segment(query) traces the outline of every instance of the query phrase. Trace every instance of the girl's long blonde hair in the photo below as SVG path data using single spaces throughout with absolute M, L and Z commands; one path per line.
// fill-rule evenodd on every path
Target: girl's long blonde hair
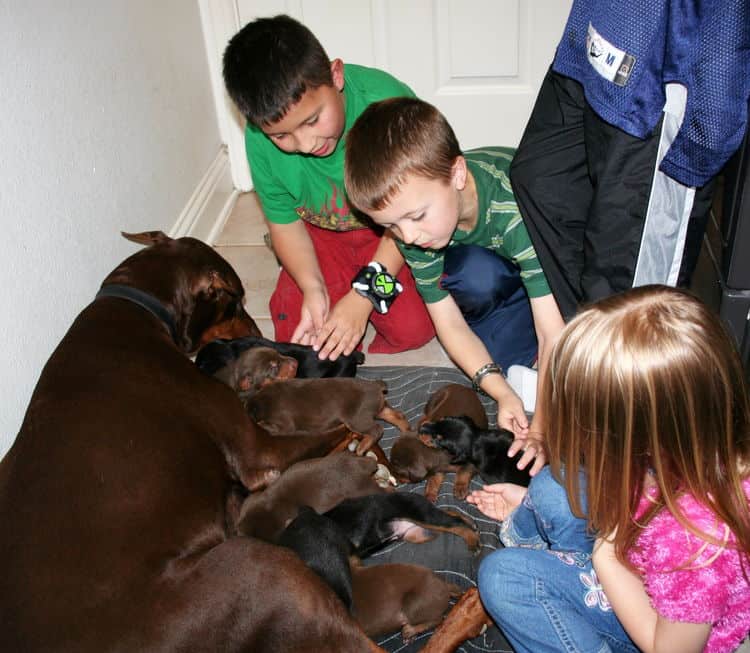
M 541 397 L 547 416 L 547 444 L 553 474 L 563 479 L 574 513 L 587 518 L 591 529 L 600 535 L 614 534 L 617 556 L 626 563 L 625 553 L 634 545 L 644 525 L 662 508 L 668 509 L 685 527 L 706 541 L 722 544 L 709 534 L 699 532 L 682 514 L 676 500 L 685 492 L 709 508 L 733 533 L 745 560 L 750 553 L 750 511 L 741 483 L 750 470 L 750 410 L 745 376 L 736 348 L 716 315 L 689 293 L 664 286 L 645 286 L 608 298 L 586 309 L 567 325 L 554 349 Z M 650 470 L 658 486 L 658 501 L 636 522 L 634 517 Z M 587 515 L 583 515 L 578 483 L 580 469 L 587 475 Z

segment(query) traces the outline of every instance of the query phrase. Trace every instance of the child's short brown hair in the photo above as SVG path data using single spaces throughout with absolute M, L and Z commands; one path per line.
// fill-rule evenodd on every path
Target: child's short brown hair
M 358 118 L 346 136 L 345 183 L 349 201 L 362 210 L 379 210 L 385 207 L 409 174 L 449 181 L 456 158 L 462 154 L 456 136 L 446 119 L 434 106 L 418 99 L 401 97 L 387 99 L 370 105 Z
M 223 76 L 228 93 L 247 120 L 258 127 L 275 123 L 283 118 L 291 106 L 297 103 L 306 91 L 325 85 L 333 86 L 330 60 L 319 41 L 307 27 L 287 15 L 280 15 L 270 18 L 260 18 L 247 24 L 229 41 L 223 56 Z

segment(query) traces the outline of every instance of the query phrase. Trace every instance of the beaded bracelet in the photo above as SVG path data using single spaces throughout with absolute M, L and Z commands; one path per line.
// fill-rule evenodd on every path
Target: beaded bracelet
M 479 368 L 472 378 L 472 385 L 475 391 L 480 392 L 486 395 L 487 393 L 482 390 L 479 385 L 482 379 L 489 374 L 502 374 L 502 368 L 494 362 L 490 362 Z

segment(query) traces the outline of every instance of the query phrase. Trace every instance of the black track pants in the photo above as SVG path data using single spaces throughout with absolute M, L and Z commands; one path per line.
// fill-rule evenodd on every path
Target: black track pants
M 642 140 L 629 135 L 599 118 L 587 103 L 580 83 L 549 70 L 545 78 L 511 168 L 511 180 L 515 196 L 538 256 L 564 318 L 572 318 L 579 306 L 647 282 L 687 285 L 698 254 L 710 203 L 712 188 L 693 189 L 682 185 L 658 171 L 657 162 L 664 154 L 681 121 L 668 113 L 649 138 Z

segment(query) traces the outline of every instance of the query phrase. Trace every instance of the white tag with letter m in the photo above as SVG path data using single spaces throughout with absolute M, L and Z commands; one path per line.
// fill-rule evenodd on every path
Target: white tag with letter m
M 635 57 L 614 46 L 601 36 L 593 26 L 589 23 L 586 41 L 586 48 L 588 61 L 601 76 L 619 86 L 625 86 L 635 63 Z

